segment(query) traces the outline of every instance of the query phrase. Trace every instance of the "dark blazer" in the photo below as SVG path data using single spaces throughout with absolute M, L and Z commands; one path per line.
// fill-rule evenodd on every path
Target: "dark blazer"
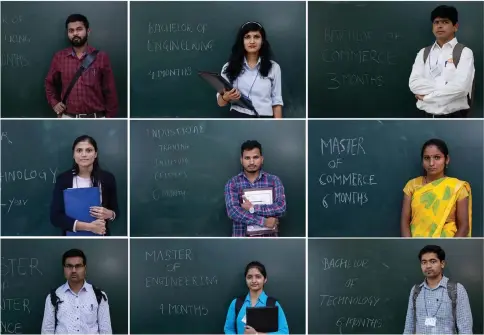
M 50 213 L 50 218 L 51 222 L 54 226 L 62 229 L 64 236 L 67 231 L 72 231 L 75 219 L 68 217 L 65 213 L 63 191 L 66 189 L 73 187 L 73 179 L 74 175 L 72 170 L 69 170 L 62 173 L 57 176 L 52 198 Z M 120 215 L 118 206 L 116 182 L 114 175 L 109 172 L 101 170 L 102 201 L 103 202 L 102 206 L 115 212 L 116 220 L 118 219 Z M 110 220 L 106 220 L 106 235 L 110 235 L 109 228 Z

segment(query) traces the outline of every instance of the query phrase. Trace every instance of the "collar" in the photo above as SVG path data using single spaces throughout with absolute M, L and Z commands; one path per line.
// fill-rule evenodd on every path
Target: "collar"
M 258 302 L 260 302 L 265 305 L 266 305 L 267 300 L 268 296 L 266 295 L 264 291 L 262 291 L 258 299 Z M 249 292 L 246 297 L 245 301 L 250 303 L 249 304 L 249 306 L 251 302 L 250 297 L 250 292 Z
M 420 287 L 425 287 L 425 288 L 430 290 L 434 290 L 440 287 L 446 288 L 447 286 L 448 279 L 444 274 L 441 280 L 438 285 L 434 288 L 433 289 L 429 287 L 425 279 L 420 285 Z
M 453 39 L 443 45 L 442 50 L 446 45 L 450 45 L 452 49 L 453 49 L 458 42 L 456 37 L 453 38 Z M 436 48 L 441 49 L 437 42 L 438 41 L 435 41 L 433 46 L 432 49 Z
M 68 291 L 69 291 L 73 294 L 78 295 L 72 291 L 67 281 L 66 282 L 62 287 L 62 292 L 64 293 Z M 79 292 L 86 291 L 88 291 L 92 286 L 88 283 L 85 280 L 84 283 L 82 287 Z
M 262 169 L 261 168 L 259 175 L 255 180 L 254 183 L 260 180 L 263 176 L 264 175 L 266 174 L 264 170 Z M 245 172 L 243 171 L 241 172 L 240 172 L 238 176 L 241 177 L 243 177 L 248 180 L 247 176 L 243 173 Z
M 248 64 L 247 59 L 248 58 L 244 57 L 244 66 L 248 69 L 253 69 L 251 68 L 250 68 Z M 255 67 L 256 68 L 260 65 L 261 61 L 261 58 L 259 57 Z
M 77 58 L 76 54 L 73 48 L 74 47 L 70 47 L 65 49 L 65 56 L 72 56 Z M 89 45 L 88 45 L 86 49 L 85 50 L 82 55 L 83 57 L 87 54 L 92 52 L 92 51 L 96 50 L 95 48 Z

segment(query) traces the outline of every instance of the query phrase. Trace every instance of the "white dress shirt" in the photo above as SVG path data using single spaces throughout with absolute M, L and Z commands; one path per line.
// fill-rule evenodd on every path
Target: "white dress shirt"
M 252 101 L 253 106 L 260 116 L 273 116 L 273 111 L 272 107 L 278 105 L 283 105 L 281 85 L 281 71 L 280 67 L 275 61 L 271 61 L 272 66 L 267 77 L 262 77 L 259 70 L 261 60 L 259 59 L 256 66 L 252 68 L 249 67 L 245 57 L 241 74 L 237 78 L 232 85 Z M 253 111 L 246 109 L 232 103 L 231 108 L 238 112 L 250 115 L 256 115 Z M 222 77 L 229 81 L 228 76 L 224 73 L 229 64 L 227 62 L 223 67 L 221 73 Z M 221 95 L 217 92 L 217 99 Z
M 438 115 L 444 115 L 469 108 L 467 96 L 471 94 L 473 81 L 475 73 L 473 53 L 471 49 L 465 47 L 462 52 L 458 67 L 453 64 L 452 53 L 453 49 L 458 42 L 455 38 L 440 47 L 436 41 L 432 47 L 426 62 L 423 61 L 424 48 L 420 50 L 416 57 L 409 80 L 409 87 L 413 94 L 426 96 L 422 100 L 417 100 L 417 108 L 431 114 Z
M 62 302 L 58 306 L 58 310 L 57 314 L 58 322 L 57 327 L 54 332 L 55 324 L 55 309 L 51 302 L 50 293 L 46 298 L 44 314 L 42 325 L 41 334 L 112 334 L 108 300 L 101 299 L 100 305 L 98 303 L 94 291 L 91 284 L 85 282 L 78 294 L 74 293 L 70 288 L 67 282 L 56 290 L 56 294 Z

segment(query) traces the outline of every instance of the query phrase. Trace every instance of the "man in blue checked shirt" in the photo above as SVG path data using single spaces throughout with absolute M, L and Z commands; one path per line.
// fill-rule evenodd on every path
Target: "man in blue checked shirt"
M 464 287 L 459 283 L 452 282 L 442 274 L 446 264 L 445 259 L 445 252 L 440 246 L 434 245 L 429 245 L 420 250 L 419 257 L 422 271 L 426 278 L 424 282 L 416 285 L 411 289 L 405 325 L 404 334 L 473 334 L 473 320 L 467 293 Z M 453 301 L 455 301 L 455 308 L 453 308 Z
M 279 218 L 284 215 L 286 208 L 286 204 L 283 184 L 277 176 L 268 173 L 262 170 L 264 159 L 262 152 L 262 146 L 258 141 L 250 140 L 243 143 L 241 147 L 241 162 L 243 171 L 229 180 L 225 186 L 225 200 L 228 217 L 233 221 L 232 237 L 242 237 L 247 235 L 247 226 L 263 228 L 268 228 L 264 233 L 257 236 L 277 236 L 279 222 Z M 256 188 L 272 188 L 273 192 L 273 201 L 271 205 L 253 204 L 244 196 L 244 190 Z

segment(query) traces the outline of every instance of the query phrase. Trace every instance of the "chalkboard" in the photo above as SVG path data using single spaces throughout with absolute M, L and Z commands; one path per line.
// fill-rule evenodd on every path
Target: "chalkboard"
M 242 1 L 220 2 L 195 2 L 191 1 L 175 2 L 171 1 L 153 2 L 136 1 L 130 4 L 130 29 L 131 75 L 130 116 L 135 117 L 159 117 L 206 118 L 227 117 L 229 110 L 218 106 L 216 100 L 216 91 L 197 75 L 198 71 L 209 71 L 219 73 L 228 59 L 239 28 L 247 21 L 258 21 L 263 25 L 275 56 L 274 60 L 280 65 L 282 76 L 283 117 L 306 118 L 306 11 L 305 2 L 295 1 L 289 2 L 283 1 L 275 2 L 253 1 L 249 3 Z M 273 14 L 277 9 L 277 15 Z
M 408 118 L 424 117 L 424 112 L 416 108 L 416 100 L 408 86 L 408 81 L 415 58 L 419 50 L 435 42 L 430 15 L 433 9 L 444 4 L 456 6 L 459 16 L 459 29 L 456 36 L 458 41 L 472 48 L 475 62 L 475 105 L 471 117 L 483 117 L 483 14 L 483 2 L 468 2 L 462 1 L 445 3 L 429 1 L 410 2 L 396 1 L 360 2 L 338 1 L 323 2 L 311 1 L 308 5 L 308 85 L 309 117 L 320 118 L 336 117 L 341 118 L 383 117 L 388 118 Z M 403 13 L 411 13 L 412 19 L 410 25 L 408 21 L 409 16 Z
M 282 240 L 268 239 L 243 239 L 232 240 L 210 239 L 146 240 L 132 239 L 131 244 L 131 274 L 130 279 L 131 334 L 163 333 L 168 334 L 221 334 L 223 330 L 229 306 L 233 299 L 248 292 L 244 275 L 245 266 L 256 259 L 266 266 L 268 280 L 263 290 L 278 300 L 284 310 L 291 334 L 305 334 L 305 293 L 305 243 L 303 239 L 286 239 Z
M 319 240 L 310 239 L 308 249 L 308 325 L 310 334 L 403 334 L 410 291 L 414 284 L 424 281 L 418 258 L 419 251 L 427 244 L 438 244 L 445 250 L 447 265 L 443 274 L 450 279 L 462 283 L 468 294 L 473 318 L 474 334 L 483 334 L 483 241 L 477 239 L 471 240 L 445 239 L 401 239 Z M 359 305 L 350 305 L 350 301 L 358 300 Z M 345 304 L 338 301 L 348 301 Z
M 62 235 L 61 230 L 53 226 L 50 221 L 50 206 L 57 175 L 71 168 L 73 160 L 72 144 L 77 137 L 86 134 L 92 136 L 98 144 L 98 157 L 101 168 L 112 173 L 116 179 L 118 200 L 120 215 L 110 226 L 111 235 L 127 235 L 127 126 L 126 121 L 116 120 L 58 120 L 42 121 L 38 120 L 8 121 L 2 120 L 1 129 L 1 149 L 2 163 L 0 176 L 1 188 L 1 202 L 2 236 L 45 236 Z
M 55 117 L 55 113 L 47 101 L 45 90 L 44 81 L 55 53 L 70 46 L 65 25 L 65 21 L 70 14 L 80 13 L 86 16 L 90 24 L 91 31 L 88 42 L 91 46 L 106 52 L 109 56 L 114 74 L 119 105 L 117 117 L 127 117 L 127 2 L 119 1 L 100 1 L 90 2 L 88 6 L 84 2 L 32 1 L 10 1 L 1 3 L 2 21 L 2 43 L 1 114 L 3 118 L 18 118 L 23 117 L 30 118 Z
M 232 223 L 226 213 L 224 187 L 228 180 L 242 171 L 240 160 L 240 148 L 243 141 L 255 139 L 261 143 L 264 157 L 264 170 L 279 177 L 284 185 L 287 205 L 286 217 L 281 218 L 280 236 L 305 236 L 305 121 L 285 120 L 274 121 L 266 120 L 227 121 L 176 121 L 131 121 L 130 129 L 131 149 L 131 196 L 131 236 L 232 236 Z
M 447 175 L 468 181 L 472 187 L 473 222 L 472 237 L 483 237 L 483 122 L 473 120 L 408 121 L 309 121 L 308 130 L 308 198 L 309 236 L 344 236 L 348 237 L 373 236 L 400 236 L 400 218 L 403 195 L 403 189 L 408 181 L 423 174 L 421 155 L 422 145 L 431 138 L 439 138 L 445 141 L 449 148 L 450 160 Z
M 85 239 L 81 240 L 25 239 L 3 239 L 1 247 L 2 308 L 1 319 L 1 334 L 21 333 L 40 334 L 42 323 L 46 298 L 51 289 L 55 289 L 66 282 L 63 272 L 62 259 L 63 253 L 72 248 L 80 249 L 85 253 L 87 260 L 87 281 L 105 291 L 109 301 L 112 330 L 114 334 L 128 334 L 128 245 L 127 240 L 116 239 L 102 240 Z

